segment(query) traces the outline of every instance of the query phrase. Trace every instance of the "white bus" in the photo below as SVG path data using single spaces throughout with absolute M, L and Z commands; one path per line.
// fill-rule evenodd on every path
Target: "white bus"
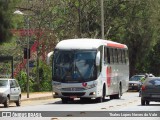
M 62 103 L 66 103 L 69 101 L 74 100 L 74 98 L 79 98 L 82 100 L 96 99 L 97 102 L 101 102 L 104 101 L 105 97 L 108 96 L 112 99 L 120 99 L 123 93 L 128 90 L 129 72 L 128 49 L 126 45 L 111 41 L 98 39 L 70 39 L 64 40 L 59 42 L 56 46 L 53 54 L 52 69 L 52 78 L 53 98 L 62 98 Z

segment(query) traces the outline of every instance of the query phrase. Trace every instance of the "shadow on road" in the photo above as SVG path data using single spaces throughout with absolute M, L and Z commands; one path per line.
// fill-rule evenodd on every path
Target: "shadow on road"
M 70 101 L 69 100 L 67 104 L 98 104 L 96 100 L 97 99 L 92 99 L 88 101 L 82 101 L 79 99 L 75 99 L 77 100 Z M 62 104 L 62 103 L 61 99 L 60 101 L 52 102 L 54 103 L 48 103 L 51 104 Z M 110 101 L 112 99 L 105 99 L 103 102 L 103 103 L 106 102 Z

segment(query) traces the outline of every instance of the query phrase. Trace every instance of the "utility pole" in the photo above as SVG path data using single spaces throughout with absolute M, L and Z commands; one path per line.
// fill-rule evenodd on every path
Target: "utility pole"
M 102 39 L 104 39 L 104 4 L 103 6 L 104 1 L 102 0 L 101 1 L 101 27 Z
M 29 16 L 27 16 L 27 28 L 28 26 L 27 34 L 28 38 L 27 36 L 27 98 L 29 98 L 29 51 L 30 53 L 29 43 L 30 39 L 29 41 L 29 28 L 30 30 L 29 23 Z

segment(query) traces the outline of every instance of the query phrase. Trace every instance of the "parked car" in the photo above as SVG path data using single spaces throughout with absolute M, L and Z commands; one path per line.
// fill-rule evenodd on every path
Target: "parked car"
M 145 79 L 145 75 L 135 75 L 131 77 L 129 81 L 129 86 L 128 90 L 134 90 L 139 91 L 141 87 L 142 83 L 141 81 L 144 77 Z
M 15 79 L 4 78 L 0 78 L 0 104 L 4 104 L 4 107 L 9 107 L 10 102 L 15 102 L 17 106 L 20 106 L 21 104 L 21 89 L 18 83 Z
M 142 86 L 141 97 L 141 105 L 146 105 L 144 104 L 149 105 L 150 101 L 160 102 L 160 77 L 148 77 L 144 82 Z

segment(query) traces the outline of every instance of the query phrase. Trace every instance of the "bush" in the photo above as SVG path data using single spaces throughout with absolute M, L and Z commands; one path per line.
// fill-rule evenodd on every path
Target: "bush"
M 31 92 L 46 91 L 50 91 L 52 90 L 51 75 L 52 71 L 51 73 L 51 67 L 47 65 L 46 64 L 45 62 L 41 61 L 40 60 L 39 69 L 39 74 L 40 84 L 37 83 L 36 78 L 36 68 L 37 67 L 33 68 L 32 75 L 34 76 L 30 77 L 32 76 L 29 76 L 29 91 Z M 16 78 L 17 78 L 18 81 L 21 88 L 22 92 L 27 92 L 27 76 L 26 72 L 22 71 L 21 71 Z

